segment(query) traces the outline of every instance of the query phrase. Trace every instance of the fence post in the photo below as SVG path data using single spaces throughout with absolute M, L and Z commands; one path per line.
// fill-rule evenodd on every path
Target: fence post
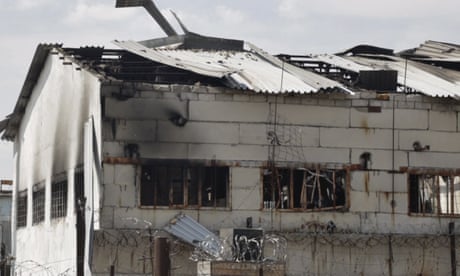
M 169 247 L 169 243 L 167 238 L 163 237 L 155 237 L 154 244 L 154 276 L 169 276 L 170 274 L 170 268 Z
M 455 224 L 454 222 L 450 222 L 449 225 L 449 229 L 450 245 L 451 265 L 451 267 L 452 275 L 455 276 L 457 275 L 456 269 L 457 265 L 456 258 L 456 248 L 455 235 Z

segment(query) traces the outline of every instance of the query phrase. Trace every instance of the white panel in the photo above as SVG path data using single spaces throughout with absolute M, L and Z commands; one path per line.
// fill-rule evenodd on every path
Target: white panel
M 17 137 L 17 161 L 17 178 L 18 190 L 31 189 L 33 184 L 43 181 L 50 183 L 53 175 L 58 173 L 71 172 L 83 163 L 83 155 L 84 123 L 94 115 L 97 140 L 100 140 L 100 82 L 95 76 L 84 70 L 77 70 L 78 65 L 73 64 L 56 54 L 52 54 L 47 58 L 30 98 L 21 123 Z M 40 264 L 47 264 L 54 272 L 75 271 L 76 244 L 75 213 L 70 211 L 65 218 L 53 220 L 32 227 L 29 219 L 29 226 L 15 231 L 15 253 L 16 263 L 32 260 Z M 29 209 L 28 218 L 31 218 L 31 193 L 29 193 Z M 69 210 L 73 210 L 73 199 L 68 198 L 70 203 Z

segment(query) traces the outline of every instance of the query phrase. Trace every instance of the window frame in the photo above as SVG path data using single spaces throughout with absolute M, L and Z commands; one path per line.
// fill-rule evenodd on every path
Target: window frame
M 231 189 L 231 166 L 226 166 L 213 164 L 209 165 L 205 163 L 175 162 L 167 161 L 163 162 L 159 161 L 153 161 L 140 165 L 138 169 L 140 173 L 139 181 L 138 204 L 139 208 L 168 209 L 229 209 L 231 206 L 231 197 L 230 193 Z M 168 203 L 159 203 L 158 200 L 159 191 L 158 190 L 160 181 L 154 171 L 166 168 L 166 179 L 171 180 L 168 170 L 181 170 L 181 186 L 179 189 L 182 195 L 180 200 L 174 200 L 174 197 L 171 185 L 171 181 L 165 181 L 169 183 L 168 199 Z M 214 190 L 213 204 L 209 205 L 203 204 L 206 195 L 203 189 L 206 182 L 206 170 L 225 170 L 224 175 L 220 178 L 224 178 L 225 186 L 223 189 L 215 189 L 216 181 L 212 182 Z M 224 195 L 224 203 L 219 203 L 216 194 L 223 191 Z M 191 203 L 191 190 L 193 186 L 196 193 L 194 196 L 196 203 Z M 144 172 L 149 172 L 151 177 L 158 179 L 148 179 Z M 145 195 L 147 193 L 153 193 L 153 199 Z M 144 189 L 145 183 L 149 183 L 153 185 Z M 193 173 L 197 177 L 192 177 Z M 192 185 L 193 181 L 197 185 Z
M 262 168 L 261 172 L 262 186 L 262 197 L 261 210 L 291 211 L 306 212 L 345 211 L 349 209 L 350 170 L 348 167 L 334 168 L 330 168 L 317 166 L 313 168 L 309 167 L 286 167 L 277 166 L 272 168 Z M 320 206 L 316 206 L 313 204 L 322 200 L 321 196 L 327 189 L 321 191 L 324 185 L 320 178 L 326 178 L 323 176 L 324 172 L 332 173 L 333 177 L 332 182 L 328 179 L 332 187 L 334 196 L 329 196 L 329 199 L 332 198 L 332 205 Z M 266 188 L 266 185 L 275 185 L 270 183 L 273 179 L 271 176 L 273 170 L 279 178 L 288 178 L 287 182 L 288 186 L 286 190 L 281 187 L 276 187 L 283 184 L 276 184 L 274 194 L 271 187 Z M 298 186 L 303 186 L 304 181 L 308 181 L 305 177 L 307 172 L 315 175 L 314 182 L 319 188 L 315 189 L 307 183 L 307 187 L 312 187 L 304 190 Z M 336 181 L 339 176 L 342 180 L 341 195 L 340 202 L 336 203 L 338 193 L 340 192 L 336 185 Z M 287 197 L 287 207 L 281 208 L 282 203 L 279 200 L 280 196 Z M 304 202 L 301 195 L 296 195 L 298 191 L 305 193 L 304 197 L 308 201 Z M 267 192 L 272 194 L 271 198 L 275 197 L 275 201 L 271 200 L 267 200 L 268 195 Z M 295 175 L 303 171 L 302 180 L 300 181 L 299 175 Z M 280 175 L 280 170 L 285 172 Z M 307 207 L 312 203 L 313 207 Z M 277 194 L 276 188 L 280 193 Z M 313 195 L 317 192 L 317 196 Z M 337 176 L 337 173 L 342 174 Z M 310 195 L 310 200 L 307 199 Z
M 45 221 L 46 211 L 45 205 L 46 203 L 46 188 L 43 182 L 38 184 L 33 185 L 32 196 L 32 225 L 36 225 L 41 223 Z
M 26 189 L 22 191 L 19 191 L 17 196 L 16 217 L 16 228 L 22 228 L 27 227 L 27 223 L 28 211 L 27 209 L 28 205 L 28 190 Z
M 419 169 L 421 170 L 412 169 L 407 171 L 408 199 L 408 213 L 410 216 L 433 217 L 460 217 L 460 207 L 456 214 L 455 211 L 455 204 L 460 201 L 460 196 L 457 201 L 455 199 L 455 192 L 459 192 L 460 195 L 460 189 L 455 189 L 456 184 L 460 186 L 460 171 L 456 170 L 455 171 L 441 170 L 431 170 Z M 414 203 L 414 200 L 420 201 L 420 178 L 422 176 L 434 178 L 432 185 L 436 185 L 435 190 L 431 193 L 435 196 L 431 200 L 425 200 L 425 204 L 420 205 L 420 202 Z M 447 195 L 448 201 L 447 212 L 442 212 L 442 204 L 439 180 L 443 178 L 450 179 L 451 183 L 447 183 Z M 425 195 L 428 188 L 429 183 L 425 183 L 427 188 L 422 189 L 424 190 L 422 198 L 425 199 Z M 432 211 L 430 212 L 419 209 L 430 208 L 431 205 Z M 416 181 L 418 186 L 414 188 L 414 181 Z M 455 183 L 455 178 L 459 179 Z M 413 180 L 415 176 L 417 179 Z
M 51 202 L 50 219 L 57 219 L 62 218 L 67 216 L 68 194 L 68 187 L 69 187 L 67 178 L 62 177 L 58 177 L 52 181 L 51 186 Z

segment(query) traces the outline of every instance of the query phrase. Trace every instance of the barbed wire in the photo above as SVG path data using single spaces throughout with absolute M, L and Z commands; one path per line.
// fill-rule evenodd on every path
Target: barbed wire
M 26 260 L 18 262 L 14 262 L 13 265 L 16 271 L 32 273 L 33 274 L 41 273 L 46 275 L 55 276 L 53 275 L 61 276 L 70 275 L 74 275 L 75 270 L 75 266 L 73 265 L 67 268 L 60 272 L 56 272 L 55 265 L 59 263 L 70 262 L 74 261 L 71 259 L 65 259 L 63 260 L 59 260 L 51 262 L 48 262 L 44 264 L 34 260 Z
M 276 109 L 271 108 L 269 114 L 268 123 L 266 129 L 268 142 L 272 148 L 272 152 L 269 156 L 268 160 L 275 162 L 286 162 L 291 161 L 302 162 L 306 161 L 305 153 L 303 149 L 302 134 L 302 129 L 293 125 L 285 118 L 276 113 Z

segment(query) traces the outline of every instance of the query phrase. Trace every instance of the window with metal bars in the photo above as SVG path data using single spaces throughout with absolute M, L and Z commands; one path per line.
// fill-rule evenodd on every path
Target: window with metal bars
M 346 192 L 347 170 L 342 170 L 297 168 L 299 169 L 287 168 L 270 168 L 263 170 L 263 205 L 264 209 L 286 209 L 309 210 L 326 210 L 341 209 L 345 207 L 346 203 Z
M 460 176 L 456 175 L 419 174 L 409 174 L 409 210 L 411 214 L 434 215 L 460 215 Z
M 65 217 L 67 213 L 67 198 L 68 188 L 67 179 L 64 179 L 64 180 L 53 182 L 51 186 L 51 219 L 56 218 Z
M 229 177 L 229 167 L 209 166 L 186 166 L 164 165 L 143 165 L 142 170 L 140 200 L 141 206 L 166 206 L 178 208 L 218 207 L 227 207 L 228 201 Z
M 32 200 L 32 208 L 33 206 L 32 215 L 32 223 L 35 224 L 42 222 L 45 218 L 45 187 L 41 185 L 36 185 L 33 187 Z
M 17 215 L 16 220 L 17 218 L 16 224 L 18 228 L 27 226 L 27 190 L 25 190 L 18 193 L 17 202 Z

